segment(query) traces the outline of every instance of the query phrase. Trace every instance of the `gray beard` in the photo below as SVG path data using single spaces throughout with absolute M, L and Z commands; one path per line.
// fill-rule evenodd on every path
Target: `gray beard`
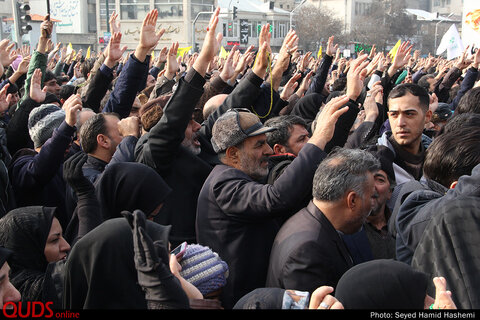
M 181 144 L 184 147 L 188 150 L 195 155 L 199 155 L 201 152 L 201 148 L 194 145 L 192 141 L 184 139 Z

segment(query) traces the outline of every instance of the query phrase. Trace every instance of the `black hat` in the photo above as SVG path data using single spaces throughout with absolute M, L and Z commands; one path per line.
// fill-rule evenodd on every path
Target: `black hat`
M 383 170 L 388 176 L 391 181 L 395 181 L 395 174 L 393 168 L 393 164 L 395 156 L 392 150 L 391 151 L 388 147 L 381 145 L 376 145 L 371 147 L 370 146 L 367 150 L 367 151 L 374 155 L 380 162 L 381 166 L 381 170 Z
M 432 118 L 432 122 L 446 121 L 447 120 L 453 115 L 453 111 L 449 105 L 445 103 L 439 103 L 438 107 L 437 108 L 433 114 Z

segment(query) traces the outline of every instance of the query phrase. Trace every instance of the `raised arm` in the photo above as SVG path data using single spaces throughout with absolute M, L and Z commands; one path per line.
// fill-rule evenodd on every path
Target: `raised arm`
M 133 55 L 131 55 L 122 70 L 111 95 L 104 108 L 103 112 L 116 112 L 122 118 L 128 117 L 130 113 L 133 103 L 138 92 L 142 90 L 145 85 L 149 67 L 150 59 L 150 54 L 157 44 L 159 40 L 165 31 L 165 28 L 156 33 L 156 25 L 158 16 L 158 12 L 155 8 L 147 14 L 143 21 L 140 35 L 140 39 Z

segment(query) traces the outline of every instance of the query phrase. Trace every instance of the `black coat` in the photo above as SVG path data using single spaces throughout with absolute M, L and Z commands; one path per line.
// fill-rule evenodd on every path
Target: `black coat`
M 305 144 L 298 156 L 272 185 L 259 183 L 253 180 L 245 173 L 232 167 L 224 165 L 217 165 L 212 171 L 201 190 L 198 201 L 196 226 L 198 243 L 209 247 L 218 254 L 229 265 L 229 275 L 227 283 L 222 292 L 222 305 L 226 308 L 232 308 L 235 302 L 247 293 L 259 287 L 263 287 L 265 283 L 269 257 L 272 243 L 279 228 L 278 217 L 291 215 L 295 212 L 293 208 L 311 192 L 313 176 L 318 165 L 327 156 L 324 152 L 312 144 Z
M 480 204 L 480 164 L 472 170 L 472 175 L 460 177 L 455 188 L 448 191 L 446 195 L 436 200 L 436 205 L 431 207 L 431 219 L 426 227 L 413 255 L 412 267 L 430 275 L 430 279 L 437 276 L 445 277 L 448 290 L 452 291 L 452 298 L 459 309 L 476 309 L 480 307 L 480 295 L 478 289 L 480 285 L 480 278 L 477 273 L 480 268 L 480 254 L 478 247 L 480 240 L 480 216 L 479 212 Z M 435 289 L 430 280 L 428 294 L 434 297 Z
M 287 220 L 275 238 L 270 257 L 266 286 L 312 292 L 317 288 L 324 285 L 335 287 L 339 279 L 347 270 L 353 266 L 353 262 L 347 247 L 338 233 L 322 212 L 311 202 L 306 207 Z
M 220 106 L 205 120 L 199 132 L 199 139 L 202 151 L 198 156 L 194 154 L 181 145 L 188 123 L 192 118 L 194 108 L 204 92 L 203 87 L 205 80 L 193 68 L 185 78 L 181 78 L 177 88 L 164 109 L 164 114 L 157 124 L 145 135 L 139 139 L 135 151 L 136 161 L 146 164 L 158 172 L 172 189 L 172 192 L 159 213 L 154 220 L 163 225 L 171 225 L 170 240 L 173 247 L 184 241 L 191 243 L 196 242 L 195 222 L 198 196 L 205 181 L 213 168 L 219 161 L 210 141 L 212 129 L 216 119 L 230 108 L 246 108 L 252 105 L 259 93 L 262 80 L 252 72 L 246 75 Z

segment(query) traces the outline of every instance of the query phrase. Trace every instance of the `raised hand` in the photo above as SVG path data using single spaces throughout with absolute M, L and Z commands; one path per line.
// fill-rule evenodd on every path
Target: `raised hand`
M 223 81 L 226 82 L 233 77 L 235 72 L 234 57 L 237 54 L 238 50 L 238 46 L 234 45 L 232 49 L 229 53 L 226 60 L 225 60 L 220 76 Z
M 460 56 L 454 66 L 461 70 L 465 69 L 466 68 L 472 63 L 472 59 L 468 58 L 468 52 L 469 46 L 467 46 L 463 52 L 461 56 Z
M 294 30 L 290 30 L 287 34 L 284 40 L 281 48 L 278 55 L 277 60 L 275 64 L 271 73 L 272 79 L 272 85 L 274 90 L 278 90 L 281 80 L 283 74 L 288 68 L 292 54 L 296 52 L 298 47 L 296 45 L 298 38 Z
M 327 42 L 326 56 L 327 55 L 328 55 L 332 57 L 336 54 L 339 48 L 338 49 L 338 44 L 334 45 L 333 43 L 334 39 L 334 36 L 330 36 Z
M 1 63 L 3 67 L 7 67 L 15 60 L 17 56 L 16 57 L 15 51 L 12 50 L 15 44 L 14 42 L 10 43 L 8 42 L 11 42 L 7 39 L 3 39 L 5 40 L 0 41 L 0 63 Z
M 172 80 L 176 75 L 179 68 L 179 63 L 177 60 L 177 55 L 179 44 L 180 43 L 176 42 L 171 45 L 171 46 L 168 51 L 166 60 L 165 73 L 165 77 L 170 80 Z
M 335 127 L 337 121 L 340 116 L 348 111 L 349 107 L 344 105 L 349 101 L 348 96 L 344 96 L 336 97 L 328 102 L 322 109 L 318 117 L 312 137 L 309 139 L 308 143 L 311 143 L 323 150 L 328 142 L 333 138 Z
M 251 46 L 247 48 L 243 55 L 241 55 L 236 66 L 235 71 L 236 76 L 237 76 L 241 73 L 243 73 L 249 64 L 253 61 L 253 57 L 254 53 L 253 52 L 254 47 L 252 44 Z
M 20 74 L 26 74 L 28 71 L 29 64 L 31 59 L 31 56 L 25 56 L 20 63 L 16 71 L 17 72 Z
M 312 70 L 304 77 L 296 93 L 299 97 L 303 97 L 303 96 L 310 86 L 312 79 L 314 71 Z
M 220 7 L 217 7 L 211 17 L 207 28 L 207 32 L 200 52 L 198 57 L 194 63 L 193 68 L 201 75 L 205 77 L 209 63 L 211 62 L 218 53 L 220 48 L 220 44 L 223 38 L 222 33 L 216 34 L 216 30 L 219 20 Z
M 269 30 L 271 26 L 267 23 L 266 25 L 262 25 L 259 37 L 259 49 L 256 57 L 254 66 L 252 70 L 258 76 L 263 79 L 265 76 L 267 68 L 270 66 L 271 55 L 271 51 L 270 44 L 271 34 Z
M 66 100 L 62 106 L 62 108 L 65 112 L 66 116 L 65 121 L 69 126 L 74 127 L 76 123 L 77 119 L 77 112 L 81 110 L 82 110 L 82 101 L 79 94 L 75 94 L 73 95 L 72 95 Z
M 383 93 L 383 86 L 382 86 L 380 81 L 374 83 L 371 90 L 369 90 L 367 94 L 363 105 L 365 112 L 365 121 L 371 121 L 371 122 L 375 121 L 379 114 L 379 112 L 376 100 L 377 94 L 382 93 Z
M 110 17 L 109 21 L 110 29 L 112 34 L 117 32 L 121 32 L 121 28 L 120 21 L 116 20 L 118 19 L 118 15 L 114 10 L 112 14 Z
M 104 63 L 107 67 L 112 68 L 113 68 L 118 61 L 122 58 L 127 48 L 127 46 L 121 47 L 121 42 L 122 34 L 119 32 L 115 32 L 110 39 L 109 43 L 104 53 L 106 58 L 105 59 Z
M 408 41 L 401 43 L 401 44 L 398 49 L 394 58 L 391 66 L 389 69 L 389 75 L 392 76 L 400 69 L 408 63 L 410 58 L 410 54 L 413 47 L 413 46 L 412 44 L 411 46 L 409 41 Z
M 159 55 L 157 61 L 158 64 L 157 67 L 162 63 L 165 63 L 167 61 L 167 57 L 169 49 L 168 47 L 163 47 L 159 53 Z
M 41 69 L 38 68 L 34 70 L 34 71 L 31 78 L 30 89 L 30 90 L 29 94 L 31 99 L 38 103 L 43 103 L 46 97 L 46 88 L 42 89 L 41 85 L 42 75 Z
M 480 64 L 480 49 L 476 49 L 476 51 L 473 57 L 473 62 L 472 67 L 473 67 L 477 69 L 479 68 Z
M 374 45 L 373 44 L 369 54 L 368 59 L 371 59 L 369 60 L 373 59 L 373 58 L 376 54 L 376 46 Z
M 363 88 L 364 82 L 367 72 L 366 66 L 370 63 L 367 59 L 368 55 L 364 54 L 365 55 L 360 56 L 352 62 L 347 75 L 347 84 L 346 93 L 349 98 L 355 101 L 361 93 Z
M 0 114 L 2 114 L 2 115 L 7 111 L 9 106 L 9 102 L 7 98 L 7 91 L 10 85 L 8 82 L 0 91 Z
M 156 29 L 156 25 L 158 17 L 158 13 L 157 9 L 153 9 L 146 15 L 143 21 L 140 34 L 140 39 L 134 54 L 136 58 L 140 61 L 145 61 L 147 55 L 151 53 L 158 43 L 165 31 L 164 27 L 157 32 Z
M 285 101 L 289 101 L 287 100 L 293 95 L 295 91 L 298 86 L 298 80 L 300 79 L 301 75 L 300 73 L 296 73 L 291 77 L 285 85 L 281 94 L 280 93 L 280 98 Z

